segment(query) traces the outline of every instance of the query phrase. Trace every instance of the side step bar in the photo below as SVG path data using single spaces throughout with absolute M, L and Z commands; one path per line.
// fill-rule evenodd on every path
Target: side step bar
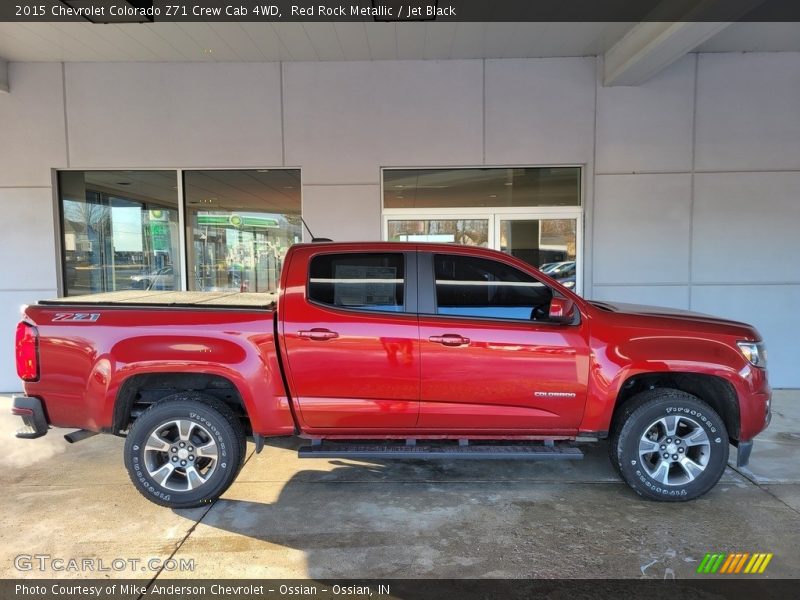
M 416 445 L 382 444 L 353 444 L 326 443 L 299 447 L 298 458 L 411 459 L 464 459 L 541 460 L 581 460 L 584 454 L 576 447 L 564 445 L 531 444 L 521 445 Z

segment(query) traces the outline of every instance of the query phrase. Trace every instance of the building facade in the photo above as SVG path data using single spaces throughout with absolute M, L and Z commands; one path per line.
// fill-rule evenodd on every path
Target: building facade
M 18 390 L 11 340 L 21 305 L 57 295 L 136 287 L 155 289 L 274 289 L 284 249 L 312 233 L 337 240 L 426 239 L 479 244 L 513 252 L 538 266 L 564 270 L 560 278 L 588 298 L 663 305 L 755 323 L 768 343 L 772 384 L 777 387 L 800 387 L 792 347 L 800 332 L 800 167 L 800 52 L 689 54 L 636 87 L 604 87 L 602 57 L 509 59 L 238 63 L 12 62 L 7 66 L 11 92 L 0 94 L 0 206 L 5 214 L 0 289 L 0 328 L 7 340 L 0 347 L 0 390 Z

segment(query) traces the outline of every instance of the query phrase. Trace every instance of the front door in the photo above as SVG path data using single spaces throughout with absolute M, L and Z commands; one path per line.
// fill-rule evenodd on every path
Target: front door
M 307 272 L 289 267 L 289 277 L 282 303 L 283 338 L 290 388 L 299 407 L 299 417 L 308 431 L 331 430 L 354 433 L 365 430 L 411 428 L 416 424 L 419 407 L 419 347 L 416 308 L 416 252 L 353 252 L 323 253 L 311 248 L 296 252 L 293 261 L 310 264 Z
M 507 263 L 455 251 L 447 254 L 419 254 L 421 384 L 419 429 L 522 433 L 568 434 L 576 432 L 582 417 L 586 399 L 589 356 L 585 325 L 578 320 L 572 324 L 556 324 L 547 319 L 552 290 L 529 273 Z

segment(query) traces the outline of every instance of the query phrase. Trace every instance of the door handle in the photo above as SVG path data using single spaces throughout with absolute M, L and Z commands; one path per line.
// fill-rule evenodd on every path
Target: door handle
M 297 333 L 298 337 L 318 341 L 323 341 L 336 338 L 338 337 L 338 333 L 322 328 L 316 328 L 309 330 L 299 330 Z
M 439 343 L 446 346 L 456 346 L 469 345 L 470 339 L 457 334 L 446 334 L 439 336 L 431 336 L 428 338 L 430 342 Z

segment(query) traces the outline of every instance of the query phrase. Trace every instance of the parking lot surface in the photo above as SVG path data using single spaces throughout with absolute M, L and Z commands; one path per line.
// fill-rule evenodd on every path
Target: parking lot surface
M 584 461 L 396 461 L 351 461 L 296 458 L 297 439 L 274 440 L 257 456 L 249 443 L 248 460 L 237 481 L 219 501 L 206 508 L 175 511 L 159 507 L 142 498 L 130 483 L 122 461 L 123 439 L 99 435 L 71 446 L 65 442 L 59 429 L 38 440 L 17 440 L 12 436 L 19 422 L 9 414 L 10 398 L 0 397 L 0 577 L 251 578 L 526 578 L 530 577 L 609 578 L 692 578 L 706 552 L 774 552 L 764 577 L 800 578 L 800 558 L 796 552 L 800 527 L 800 391 L 776 391 L 771 428 L 757 438 L 749 470 L 729 468 L 716 488 L 698 501 L 676 504 L 650 502 L 637 497 L 612 471 L 603 442 L 586 447 Z

